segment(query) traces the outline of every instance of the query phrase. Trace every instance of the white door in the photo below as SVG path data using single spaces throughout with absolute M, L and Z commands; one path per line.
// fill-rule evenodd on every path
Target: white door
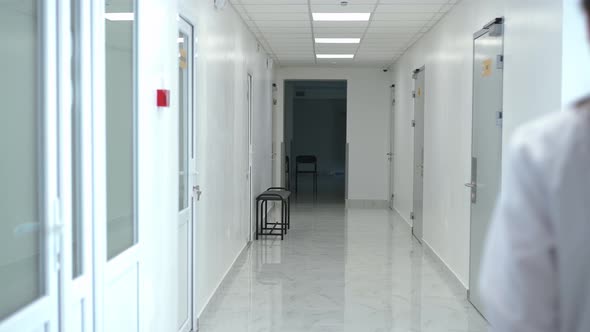
M 63 228 L 60 211 L 58 179 L 58 150 L 57 75 L 55 63 L 57 52 L 57 3 L 53 0 L 2 0 L 0 4 L 0 74 L 0 97 L 3 102 L 2 120 L 0 124 L 0 153 L 2 157 L 0 170 L 0 332 L 48 332 L 58 331 L 58 257 L 60 250 L 59 243 Z
M 389 168 L 389 205 L 390 209 L 394 210 L 394 199 L 395 193 L 394 184 L 395 180 L 394 176 L 395 174 L 394 170 L 395 162 L 395 105 L 396 101 L 395 96 L 396 88 L 395 90 L 395 85 L 391 85 L 391 95 L 390 118 L 390 133 L 389 142 L 390 150 L 388 154 Z
M 249 228 L 248 235 L 248 241 L 252 241 L 254 229 L 253 220 L 253 202 L 252 171 L 253 159 L 252 125 L 253 117 L 252 119 L 253 108 L 253 78 L 251 74 L 247 74 L 247 125 L 246 131 L 248 136 L 246 141 L 247 145 L 247 172 L 246 177 L 247 181 L 246 186 L 247 193 L 246 194 L 247 200 L 246 202 L 247 206 L 246 210 Z
M 92 10 L 87 1 L 78 0 L 60 2 L 58 17 L 59 50 L 58 95 L 59 100 L 60 138 L 60 193 L 61 211 L 64 227 L 61 285 L 60 317 L 62 324 L 62 332 L 92 331 L 93 321 L 93 298 L 94 268 L 92 263 L 93 235 L 92 227 L 93 217 L 92 131 L 87 129 L 92 127 L 92 71 L 91 24 Z
M 193 324 L 192 314 L 193 310 L 193 238 L 194 221 L 193 216 L 194 206 L 193 193 L 194 179 L 192 175 L 195 165 L 194 141 L 193 137 L 194 119 L 193 97 L 194 61 L 193 26 L 182 17 L 179 22 L 179 34 L 178 38 L 179 52 L 179 174 L 179 200 L 178 239 L 179 259 L 178 266 L 179 270 L 178 279 L 178 310 L 179 314 L 177 325 L 178 331 L 183 332 L 191 331 Z M 199 196 L 199 188 L 195 187 L 195 194 Z
M 471 302 L 482 312 L 482 300 L 477 284 L 480 278 L 481 258 L 486 234 L 499 191 L 501 178 L 503 81 L 503 27 L 502 20 L 498 19 L 485 27 L 482 31 L 475 34 L 474 45 L 473 99 L 472 164 L 471 182 L 465 185 L 471 188 L 471 223 L 470 246 L 470 288 L 469 297 Z
M 414 120 L 413 124 L 414 130 L 414 168 L 413 191 L 413 234 L 421 243 L 423 235 L 423 196 L 424 174 L 424 122 L 425 90 L 425 67 L 414 71 L 415 88 L 413 93 L 414 97 Z
M 98 267 L 105 263 L 104 280 L 100 280 L 96 292 L 103 296 L 97 309 L 104 310 L 103 315 L 97 319 L 105 323 L 102 330 L 112 332 L 128 332 L 139 331 L 139 318 L 140 242 L 138 241 L 137 194 L 137 129 L 136 92 L 137 86 L 136 53 L 137 7 L 134 0 L 120 0 L 105 2 L 104 31 L 105 63 L 105 108 L 104 117 L 95 120 L 94 124 L 99 135 L 94 144 L 103 144 L 106 158 L 105 172 L 94 175 L 97 183 L 105 183 L 104 195 L 98 190 L 95 209 L 99 211 L 106 207 L 106 216 L 96 216 L 106 221 L 106 234 L 98 242 L 96 257 Z M 131 17 L 114 16 L 118 13 L 132 13 Z M 95 146 L 98 151 L 102 149 L 101 145 Z M 94 51 L 95 56 L 100 56 L 100 52 Z M 102 179 L 102 174 L 106 174 L 106 179 Z M 98 235 L 105 230 L 98 230 Z M 106 243 L 106 248 L 99 248 Z

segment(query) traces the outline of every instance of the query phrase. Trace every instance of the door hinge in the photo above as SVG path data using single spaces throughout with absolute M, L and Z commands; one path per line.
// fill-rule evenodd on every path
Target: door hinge
M 416 91 L 412 91 L 412 98 L 414 98 L 415 100 L 416 96 Z
M 498 113 L 497 111 L 496 125 L 500 127 L 504 126 L 503 125 L 503 111 L 499 111 Z
M 416 127 L 416 122 L 417 121 L 413 120 L 412 119 L 411 124 L 412 127 Z
M 411 220 L 415 220 L 415 216 L 414 212 L 411 212 L 410 214 L 410 218 Z
M 497 69 L 504 69 L 504 55 L 497 55 Z

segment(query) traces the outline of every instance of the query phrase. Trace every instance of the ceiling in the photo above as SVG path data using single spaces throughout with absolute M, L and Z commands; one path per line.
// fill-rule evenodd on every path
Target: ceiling
M 379 66 L 386 67 L 393 63 L 413 44 L 434 26 L 459 0 L 348 0 L 348 6 L 341 6 L 341 0 L 230 0 L 234 7 L 263 46 L 281 66 L 314 65 Z M 368 22 L 315 22 L 310 18 L 312 13 L 338 13 L 342 12 L 357 13 L 372 13 L 371 18 Z M 316 44 L 313 38 L 361 38 L 361 44 Z M 315 53 L 332 54 L 355 54 L 354 59 L 316 59 Z

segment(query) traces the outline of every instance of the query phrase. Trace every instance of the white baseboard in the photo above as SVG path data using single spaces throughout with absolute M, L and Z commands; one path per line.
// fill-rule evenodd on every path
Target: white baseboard
M 209 296 L 203 307 L 196 318 L 198 320 L 199 320 L 205 310 L 206 310 L 210 303 L 212 299 L 217 293 L 220 287 L 227 277 L 227 276 L 237 261 L 242 255 L 250 246 L 252 242 L 247 242 L 240 252 L 238 254 L 230 265 L 225 272 L 212 293 Z
M 439 264 L 444 268 L 445 272 L 451 280 L 456 283 L 456 286 L 460 288 L 464 293 L 467 298 L 468 296 L 468 286 L 465 285 L 458 276 L 450 267 L 440 256 L 429 244 L 426 240 L 422 240 L 423 245 L 425 254 L 429 255 L 436 260 L 438 264 Z
M 410 228 L 414 227 L 413 226 L 413 225 L 412 221 L 411 221 L 407 219 L 395 208 L 393 208 L 393 210 L 401 219 L 407 223 Z
M 389 201 L 385 200 L 355 200 L 347 199 L 346 202 L 346 208 L 359 209 L 388 209 L 389 207 Z

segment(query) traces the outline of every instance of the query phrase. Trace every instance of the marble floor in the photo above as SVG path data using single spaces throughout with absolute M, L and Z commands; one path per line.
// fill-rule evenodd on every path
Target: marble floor
M 292 228 L 284 241 L 269 238 L 253 242 L 240 257 L 200 318 L 200 332 L 272 332 L 343 331 L 349 332 L 414 331 L 486 331 L 486 322 L 465 298 L 465 292 L 440 264 L 412 238 L 409 226 L 391 211 L 346 209 L 341 204 L 300 204 L 292 210 Z

